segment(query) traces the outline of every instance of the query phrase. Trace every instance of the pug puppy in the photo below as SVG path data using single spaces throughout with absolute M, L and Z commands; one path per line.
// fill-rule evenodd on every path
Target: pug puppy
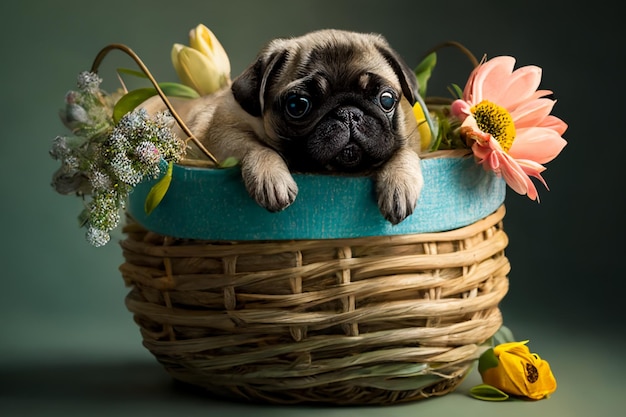
M 374 179 L 378 205 L 383 216 L 393 224 L 399 223 L 414 211 L 423 183 L 418 153 L 420 139 L 412 107 L 417 100 L 418 88 L 414 73 L 380 35 L 337 30 L 320 30 L 298 37 L 272 40 L 258 55 L 253 63 L 226 88 L 213 94 L 196 99 L 171 99 L 172 104 L 191 131 L 219 161 L 232 156 L 240 161 L 243 181 L 247 190 L 259 205 L 273 212 L 283 210 L 294 202 L 299 189 L 290 172 L 371 175 Z M 164 111 L 165 106 L 157 96 L 144 105 L 149 112 Z

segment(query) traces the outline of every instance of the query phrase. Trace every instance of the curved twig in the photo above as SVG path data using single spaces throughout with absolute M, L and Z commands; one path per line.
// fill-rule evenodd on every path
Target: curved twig
M 471 62 L 474 67 L 478 67 L 479 63 L 478 59 L 474 56 L 472 52 L 462 44 L 458 42 L 454 41 L 444 41 L 428 50 L 423 56 L 427 56 L 431 53 L 435 52 L 446 47 L 453 47 L 461 51 Z
M 122 51 L 132 58 L 154 86 L 158 94 L 182 130 L 197 147 L 210 159 L 217 165 L 219 165 L 219 163 L 213 155 L 192 133 L 177 113 L 151 73 L 147 67 L 133 50 L 126 45 L 114 43 L 115 44 L 110 44 L 101 49 L 94 60 L 91 71 L 97 73 L 99 67 L 106 55 L 111 51 L 115 49 Z

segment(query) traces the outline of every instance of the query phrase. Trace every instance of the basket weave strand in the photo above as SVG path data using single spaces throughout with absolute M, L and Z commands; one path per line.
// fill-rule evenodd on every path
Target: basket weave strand
M 141 330 L 144 344 L 175 379 L 204 388 L 216 395 L 279 403 L 387 404 L 416 400 L 449 392 L 460 383 L 503 321 L 498 306 L 508 289 L 509 263 L 503 252 L 509 242 L 501 224 L 506 210 L 503 206 L 490 216 L 460 229 L 437 233 L 320 240 L 216 242 L 173 238 L 155 234 L 130 221 L 125 230 L 127 237 L 121 244 L 126 262 L 119 267 L 127 285 L 133 287 L 125 300 Z

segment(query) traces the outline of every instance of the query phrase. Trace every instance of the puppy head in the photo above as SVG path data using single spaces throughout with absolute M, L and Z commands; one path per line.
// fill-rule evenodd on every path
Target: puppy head
M 255 62 L 233 81 L 232 90 L 236 101 L 250 114 L 263 120 L 267 144 L 283 154 L 291 169 L 303 171 L 365 171 L 376 167 L 388 160 L 394 152 L 409 141 L 418 142 L 419 138 L 411 107 L 417 99 L 417 83 L 414 73 L 381 36 L 336 30 L 322 30 L 295 38 L 274 40 L 259 54 Z

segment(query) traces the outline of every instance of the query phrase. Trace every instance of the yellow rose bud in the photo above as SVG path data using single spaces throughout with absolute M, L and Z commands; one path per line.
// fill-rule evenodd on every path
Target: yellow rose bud
M 230 84 L 230 64 L 228 56 L 220 43 L 212 32 L 205 25 L 199 25 L 189 33 L 190 47 L 175 43 L 171 52 L 172 63 L 182 83 L 195 89 L 201 95 L 210 94 Z
M 424 151 L 428 150 L 431 144 L 432 137 L 430 127 L 427 121 L 425 113 L 420 101 L 417 101 L 413 107 L 413 112 L 417 122 L 418 128 L 420 135 L 421 146 L 421 150 Z
M 484 383 L 499 389 L 504 392 L 512 395 L 525 397 L 536 400 L 543 399 L 556 390 L 557 384 L 547 361 L 541 359 L 537 354 L 531 353 L 526 345 L 527 341 L 515 342 L 501 344 L 493 348 L 493 354 L 497 360 L 497 366 L 484 369 L 479 362 L 479 369 Z

